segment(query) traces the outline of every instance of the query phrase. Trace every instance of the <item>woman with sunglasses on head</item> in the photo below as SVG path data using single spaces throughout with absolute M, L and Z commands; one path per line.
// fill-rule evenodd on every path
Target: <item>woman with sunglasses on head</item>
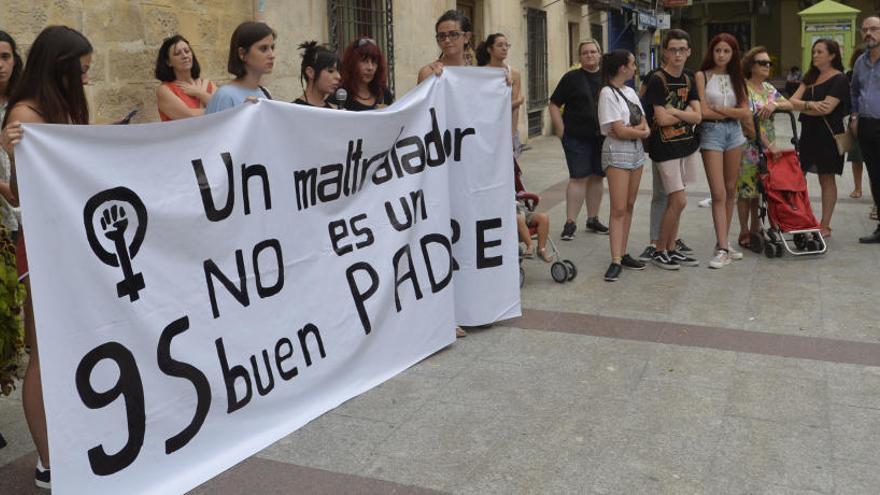
M 845 133 L 843 121 L 845 115 L 849 114 L 850 96 L 850 84 L 843 72 L 840 46 L 833 40 L 824 38 L 815 41 L 812 47 L 812 60 L 809 69 L 803 77 L 803 81 L 791 99 L 793 106 L 801 111 L 799 118 L 802 128 L 801 132 L 799 156 L 803 171 L 817 173 L 821 189 L 822 213 L 820 223 L 820 230 L 823 237 L 830 237 L 832 231 L 830 224 L 837 198 L 835 175 L 841 175 L 843 170 L 843 154 L 839 153 L 834 135 Z
M 271 73 L 274 67 L 276 32 L 265 23 L 248 21 L 242 23 L 236 28 L 231 37 L 227 65 L 228 72 L 234 75 L 235 79 L 215 92 L 204 113 L 209 114 L 232 108 L 246 101 L 255 101 L 262 98 L 271 99 L 271 95 L 261 84 L 261 78 L 265 75 Z
M 478 66 L 484 66 L 500 68 L 506 70 L 511 80 L 512 118 L 512 129 L 514 145 L 514 155 L 518 156 L 519 144 L 518 127 L 519 109 L 525 101 L 525 97 L 522 92 L 520 72 L 505 62 L 511 45 L 503 33 L 495 33 L 488 36 L 486 40 L 478 45 L 475 53 Z
M 181 119 L 203 115 L 216 87 L 211 81 L 200 77 L 201 71 L 197 58 L 188 41 L 182 36 L 178 34 L 165 39 L 160 47 L 156 62 L 154 74 L 156 78 L 163 82 L 157 87 L 156 92 L 159 114 L 162 121 Z
M 742 163 L 736 186 L 737 192 L 737 206 L 740 228 L 738 244 L 744 248 L 752 248 L 760 245 L 761 225 L 758 216 L 759 199 L 758 184 L 758 167 L 761 150 L 777 150 L 775 130 L 772 114 L 777 110 L 791 110 L 793 105 L 768 81 L 773 63 L 767 49 L 761 45 L 748 51 L 743 58 L 742 65 L 743 74 L 746 79 L 750 110 L 757 119 L 756 138 L 760 140 L 761 148 L 753 141 L 748 142 L 742 156 Z
M 87 125 L 89 121 L 89 110 L 83 86 L 88 83 L 88 73 L 92 57 L 92 45 L 81 33 L 66 26 L 51 26 L 44 29 L 33 42 L 20 80 L 9 97 L 8 110 L 3 122 L 3 143 L 12 160 L 11 185 L 13 192 L 17 197 L 16 171 L 13 148 L 22 138 L 21 123 L 38 123 Z M 22 394 L 25 416 L 38 453 L 35 482 L 38 487 L 50 488 L 49 455 L 45 413 L 43 402 L 38 349 L 35 331 L 24 234 L 22 230 L 16 250 L 19 277 L 24 283 L 27 292 L 24 315 L 26 342 L 31 348 L 30 360 L 25 375 Z
M 319 45 L 316 40 L 300 43 L 299 48 L 302 52 L 302 58 L 300 78 L 305 92 L 292 103 L 298 104 L 333 109 L 336 105 L 331 105 L 327 100 L 339 87 L 341 80 L 341 76 L 338 68 L 339 64 L 339 59 L 335 52 L 323 45 Z
M 721 33 L 710 39 L 709 48 L 696 75 L 696 80 L 702 114 L 700 126 L 700 147 L 711 196 L 711 207 L 716 236 L 715 255 L 709 262 L 709 267 L 718 269 L 728 265 L 732 259 L 742 259 L 742 252 L 732 248 L 728 236 L 736 199 L 736 183 L 741 163 L 743 146 L 746 142 L 740 121 L 751 118 L 744 78 L 742 72 L 739 45 L 735 38 L 727 33 Z
M 386 107 L 394 102 L 394 97 L 387 84 L 388 80 L 387 62 L 375 40 L 366 37 L 362 37 L 353 41 L 346 49 L 342 58 L 341 77 L 341 85 L 349 94 L 343 106 L 346 110 L 357 111 L 363 111 Z
M 434 62 L 423 67 L 418 74 L 418 82 L 420 83 L 432 74 L 440 75 L 444 66 L 463 66 L 470 65 L 469 51 L 472 32 L 471 20 L 460 12 L 455 10 L 448 10 L 435 22 L 435 39 L 441 50 L 440 57 Z

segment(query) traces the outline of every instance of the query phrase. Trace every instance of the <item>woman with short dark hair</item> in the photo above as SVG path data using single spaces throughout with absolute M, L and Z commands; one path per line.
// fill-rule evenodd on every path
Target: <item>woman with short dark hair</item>
M 353 41 L 344 51 L 341 68 L 342 87 L 346 89 L 348 97 L 344 105 L 345 110 L 359 111 L 371 110 L 388 106 L 394 101 L 394 96 L 388 86 L 388 79 L 387 62 L 375 40 L 364 36 Z
M 158 108 L 161 121 L 174 120 L 203 115 L 205 110 L 216 88 L 210 80 L 201 78 L 201 69 L 197 58 L 189 43 L 183 36 L 176 34 L 164 40 L 158 52 L 154 73 L 157 80 L 162 81 L 156 90 Z
M 50 26 L 43 30 L 33 42 L 20 80 L 9 99 L 9 110 L 3 121 L 3 141 L 12 159 L 12 189 L 17 198 L 16 168 L 12 147 L 22 139 L 21 123 L 79 124 L 84 125 L 89 124 L 89 112 L 84 86 L 88 81 L 88 75 L 93 49 L 87 38 L 77 31 L 65 26 Z M 39 364 L 39 355 L 35 331 L 24 236 L 23 231 L 19 236 L 16 250 L 19 278 L 24 281 L 27 292 L 24 315 L 26 342 L 31 348 L 30 359 L 24 380 L 22 395 L 25 416 L 38 453 L 35 482 L 38 487 L 50 488 L 48 443 Z
M 236 28 L 231 37 L 227 66 L 227 71 L 237 77 L 233 81 L 217 90 L 211 99 L 204 113 L 209 114 L 232 108 L 250 99 L 271 98 L 270 94 L 260 83 L 263 76 L 272 72 L 274 65 L 276 32 L 265 23 L 248 21 L 242 23 Z
M 323 45 L 319 45 L 316 40 L 300 43 L 299 48 L 302 52 L 302 57 L 300 78 L 304 91 L 302 95 L 292 102 L 298 104 L 326 108 L 337 108 L 326 101 L 338 88 L 341 81 L 341 76 L 338 69 L 339 59 L 336 53 Z

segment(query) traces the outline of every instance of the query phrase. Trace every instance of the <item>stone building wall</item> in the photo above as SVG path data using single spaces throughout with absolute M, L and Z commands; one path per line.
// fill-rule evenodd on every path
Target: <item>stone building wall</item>
M 33 40 L 46 25 L 64 24 L 79 30 L 88 37 L 94 47 L 93 64 L 89 74 L 92 84 L 87 88 L 93 123 L 107 123 L 121 118 L 137 105 L 142 107 L 134 122 L 145 122 L 158 120 L 153 72 L 158 49 L 165 37 L 178 32 L 190 40 L 201 65 L 203 74 L 218 83 L 225 83 L 230 78 L 225 69 L 230 34 L 239 23 L 254 18 L 254 3 L 249 0 L 3 0 L 4 7 L 0 13 L 0 27 L 14 36 L 24 57 Z

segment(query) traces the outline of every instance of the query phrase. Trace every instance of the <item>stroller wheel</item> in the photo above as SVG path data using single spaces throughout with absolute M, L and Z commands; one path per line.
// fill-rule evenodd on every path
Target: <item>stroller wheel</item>
M 795 247 L 799 250 L 803 250 L 806 248 L 809 250 L 806 237 L 804 234 L 795 234 L 793 237 Z
M 566 266 L 562 262 L 556 261 L 551 266 L 551 278 L 558 283 L 562 283 L 566 281 L 568 277 L 568 270 Z
M 764 236 L 760 233 L 750 233 L 749 249 L 755 253 L 759 254 L 763 251 L 764 247 Z
M 575 266 L 572 261 L 566 259 L 561 262 L 566 266 L 568 272 L 567 277 L 567 281 L 572 281 L 577 275 L 577 270 Z
M 764 252 L 767 258 L 774 258 L 775 256 L 775 251 L 774 244 L 770 242 L 766 242 L 764 246 Z
M 524 286 L 525 272 L 521 265 L 519 268 L 519 285 L 521 289 Z
M 817 241 L 813 239 L 808 239 L 810 240 L 805 241 L 805 249 L 810 252 L 817 251 L 819 250 L 818 243 Z
M 783 251 L 783 246 L 780 244 L 774 244 L 775 253 L 775 257 L 778 257 L 776 258 L 782 257 L 784 250 Z

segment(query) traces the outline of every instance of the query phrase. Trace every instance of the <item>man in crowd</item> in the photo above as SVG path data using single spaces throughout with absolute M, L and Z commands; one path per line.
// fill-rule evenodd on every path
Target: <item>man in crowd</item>
M 852 114 L 850 122 L 854 133 L 858 139 L 868 173 L 871 191 L 875 207 L 880 206 L 880 63 L 880 16 L 871 16 L 863 20 L 861 30 L 866 51 L 854 63 L 851 87 L 851 108 Z M 860 243 L 880 243 L 880 224 L 872 234 L 859 238 Z

